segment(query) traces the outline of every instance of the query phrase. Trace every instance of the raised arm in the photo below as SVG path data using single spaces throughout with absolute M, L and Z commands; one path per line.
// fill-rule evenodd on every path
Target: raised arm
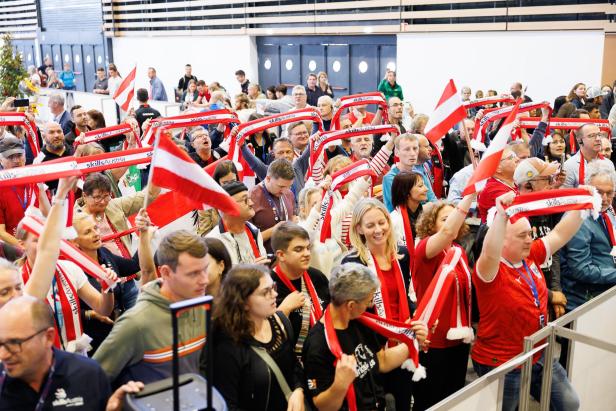
M 24 289 L 25 293 L 41 299 L 45 299 L 49 291 L 56 268 L 56 263 L 59 256 L 60 244 L 64 228 L 66 224 L 66 216 L 65 211 L 68 193 L 72 190 L 78 179 L 77 177 L 64 178 L 59 180 L 58 188 L 54 197 L 50 211 L 41 234 L 38 240 L 37 249 L 37 257 L 35 261 L 29 281 L 25 285 Z
M 470 195 L 466 195 L 449 215 L 439 231 L 437 232 L 428 239 L 426 245 L 426 258 L 430 259 L 434 257 L 442 251 L 450 247 L 452 243 L 457 237 L 459 231 L 465 220 L 472 202 L 476 198 L 476 194 L 472 194 Z
M 497 212 L 492 223 L 485 237 L 480 257 L 477 261 L 477 271 L 481 279 L 485 282 L 490 282 L 497 276 L 503 245 L 507 222 L 508 219 L 504 211 L 504 207 L 510 205 L 516 195 L 512 192 L 509 192 L 498 197 L 496 201 Z
M 140 286 L 142 287 L 149 282 L 157 279 L 157 275 L 155 263 L 151 246 L 151 241 L 156 229 L 152 226 L 151 221 L 145 208 L 142 208 L 136 217 L 135 224 L 138 229 L 140 234 L 139 238 L 138 251 L 139 264 L 141 272 Z

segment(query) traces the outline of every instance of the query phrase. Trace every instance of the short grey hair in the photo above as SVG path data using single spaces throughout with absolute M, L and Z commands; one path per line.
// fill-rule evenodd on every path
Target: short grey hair
M 197 126 L 187 131 L 187 133 L 186 133 L 188 137 L 190 142 L 192 142 L 193 141 L 196 133 L 202 131 L 206 133 L 209 137 L 209 130 L 206 128 L 201 126 Z
M 316 104 L 323 103 L 327 104 L 333 107 L 334 102 L 332 98 L 328 95 L 323 95 L 319 97 Z
M 380 287 L 380 282 L 376 274 L 365 266 L 358 263 L 346 263 L 335 267 L 332 271 L 329 281 L 329 290 L 332 303 L 337 307 L 349 301 L 360 301 L 366 298 Z
M 604 159 L 598 159 L 588 164 L 585 179 L 585 183 L 590 185 L 591 180 L 598 177 L 606 177 L 610 179 L 616 190 L 616 174 L 610 160 Z
M 420 131 L 419 127 L 421 123 L 422 122 L 423 122 L 427 123 L 429 119 L 429 115 L 419 113 L 414 116 L 411 122 L 410 129 L 411 133 L 419 133 Z
M 18 266 L 14 263 L 4 258 L 0 257 L 0 272 L 4 271 L 8 271 L 19 272 L 20 270 Z
M 292 94 L 296 91 L 300 91 L 304 93 L 306 93 L 306 90 L 304 86 L 302 85 L 295 85 L 292 90 Z
M 55 94 L 51 94 L 49 98 L 49 101 L 55 103 L 59 105 L 64 106 L 65 102 L 65 100 L 62 94 L 54 93 Z

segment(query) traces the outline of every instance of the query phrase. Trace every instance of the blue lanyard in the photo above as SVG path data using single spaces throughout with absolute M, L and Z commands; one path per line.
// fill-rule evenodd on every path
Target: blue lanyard
M 17 192 L 17 190 L 15 186 L 11 187 L 12 190 L 15 194 L 23 210 L 25 211 L 28 205 L 29 196 L 28 195 L 28 187 L 24 185 L 24 195 L 23 200 Z
M 39 399 L 35 408 L 35 411 L 40 411 L 44 408 L 45 401 L 50 391 L 55 370 L 55 356 L 54 356 L 45 384 L 40 394 Z M 0 397 L 3 390 L 7 375 L 6 370 L 3 370 L 0 376 Z
M 274 201 L 271 194 L 268 191 L 264 184 L 261 187 L 264 193 L 269 204 L 272 208 L 273 214 L 274 214 L 274 218 L 276 222 L 288 220 L 288 214 L 284 203 L 284 199 L 282 195 L 279 197 L 280 205 L 280 212 Z
M 529 268 L 523 259 L 522 263 L 528 277 L 521 271 L 510 262 L 509 263 L 518 273 L 520 276 L 530 288 L 532 295 L 534 299 L 534 302 L 537 308 L 540 308 L 540 302 L 537 287 L 532 274 Z

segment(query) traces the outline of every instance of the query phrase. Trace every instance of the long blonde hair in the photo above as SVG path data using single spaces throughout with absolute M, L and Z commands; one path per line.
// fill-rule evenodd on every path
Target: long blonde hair
M 386 248 L 386 254 L 393 258 L 400 258 L 397 252 L 398 248 L 392 224 L 391 217 L 384 205 L 379 201 L 373 198 L 366 198 L 360 200 L 355 206 L 353 211 L 349 236 L 351 244 L 359 256 L 362 262 L 367 263 L 370 256 L 370 252 L 367 246 L 365 237 L 359 233 L 358 229 L 365 214 L 371 210 L 376 209 L 382 212 L 388 222 L 389 228 L 389 233 L 387 237 Z

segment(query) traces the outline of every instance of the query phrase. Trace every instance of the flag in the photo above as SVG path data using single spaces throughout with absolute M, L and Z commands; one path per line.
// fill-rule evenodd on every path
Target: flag
M 235 201 L 210 175 L 191 159 L 187 153 L 182 150 L 168 137 L 161 135 L 151 163 L 152 183 L 161 187 L 166 188 L 178 193 L 196 203 L 207 205 L 233 215 L 239 215 L 239 209 Z
M 132 100 L 134 95 L 136 72 L 136 65 L 128 75 L 122 82 L 118 88 L 113 96 L 113 98 L 123 111 L 128 111 L 130 103 Z
M 485 180 L 494 175 L 499 164 L 504 150 L 507 144 L 513 128 L 513 123 L 517 115 L 520 102 L 518 102 L 512 110 L 501 127 L 497 134 L 488 147 L 464 190 L 463 195 L 467 195 L 481 190 L 485 184 Z
M 450 79 L 433 113 L 430 117 L 425 127 L 425 136 L 434 144 L 444 136 L 456 124 L 466 118 L 466 111 L 458 94 L 454 82 Z

